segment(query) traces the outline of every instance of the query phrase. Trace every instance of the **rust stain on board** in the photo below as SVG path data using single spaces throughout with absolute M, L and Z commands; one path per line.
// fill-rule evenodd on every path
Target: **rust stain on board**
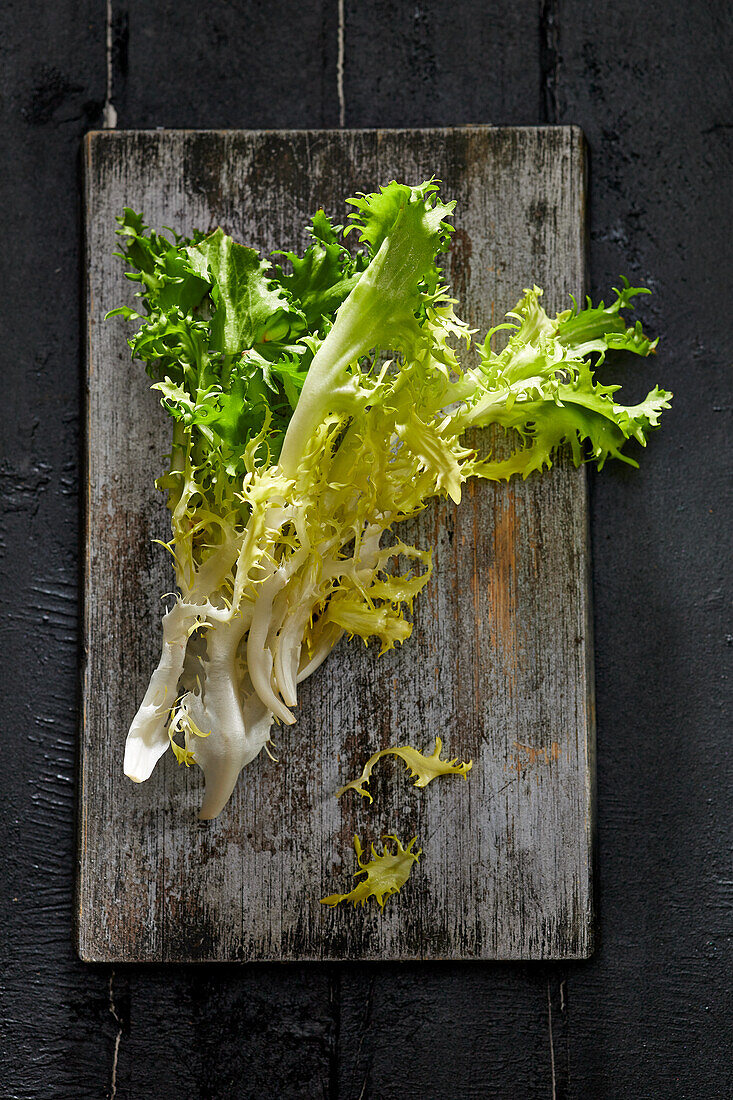
M 518 640 L 516 614 L 517 608 L 517 587 L 518 567 L 517 558 L 518 520 L 515 494 L 512 490 L 502 487 L 496 491 L 500 501 L 497 508 L 493 539 L 493 560 L 488 570 L 488 596 L 492 614 L 490 625 L 490 637 L 492 649 L 501 656 L 502 666 L 512 688 L 518 664 Z
M 504 764 L 503 772 L 514 771 L 521 775 L 529 768 L 533 769 L 539 765 L 551 766 L 559 761 L 562 755 L 562 745 L 554 739 L 549 747 L 545 746 L 541 747 L 524 743 L 514 740 L 513 744 L 514 752 Z

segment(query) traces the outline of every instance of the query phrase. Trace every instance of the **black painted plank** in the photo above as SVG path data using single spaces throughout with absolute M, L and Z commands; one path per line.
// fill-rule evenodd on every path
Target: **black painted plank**
M 81 969 L 73 955 L 70 935 L 73 868 L 77 667 L 77 514 L 79 422 L 79 203 L 77 161 L 81 133 L 100 121 L 104 90 L 103 18 L 97 3 L 59 0 L 59 4 L 5 4 L 0 45 L 0 126 L 3 155 L 0 173 L 0 209 L 3 218 L 0 470 L 0 644 L 2 651 L 3 800 L 0 815 L 0 1015 L 0 1093 L 6 1097 L 38 1096 L 49 1080 L 56 1096 L 92 1095 L 99 1082 L 98 1065 L 111 1057 L 111 1030 L 104 1025 L 105 988 L 102 976 Z
M 461 29 L 443 67 L 455 86 L 485 105 L 479 118 L 457 101 L 450 122 L 573 122 L 582 125 L 591 143 L 591 274 L 602 292 L 633 255 L 669 288 L 684 280 L 685 300 L 658 295 L 643 311 L 667 336 L 657 358 L 660 376 L 673 346 L 679 393 L 674 445 L 661 432 L 643 457 L 658 468 L 654 483 L 680 487 L 667 514 L 651 513 L 644 490 L 631 509 L 628 493 L 646 474 L 605 470 L 593 493 L 600 776 L 601 950 L 590 963 L 551 968 L 557 1097 L 636 1100 L 648 1079 L 647 1096 L 696 1098 L 730 1096 L 731 1029 L 700 1026 L 729 996 L 728 912 L 719 863 L 728 841 L 729 797 L 724 794 L 729 721 L 724 710 L 729 658 L 721 601 L 726 537 L 723 417 L 730 402 L 728 378 L 709 372 L 732 359 L 725 332 L 717 331 L 716 289 L 725 269 L 720 215 L 727 209 L 731 129 L 724 68 L 731 56 L 729 12 L 714 3 L 579 5 L 550 0 L 451 5 Z M 0 894 L 2 972 L 0 1078 L 13 1098 L 107 1096 L 117 1027 L 107 999 L 108 970 L 74 964 L 70 951 L 71 827 L 70 741 L 74 727 L 71 640 L 42 620 L 49 607 L 17 610 L 40 568 L 60 575 L 72 593 L 76 584 L 75 422 L 33 428 L 31 411 L 68 399 L 65 414 L 76 419 L 75 374 L 81 355 L 77 318 L 76 151 L 85 102 L 98 104 L 88 126 L 99 125 L 103 97 L 103 4 L 23 4 L 5 3 L 0 72 L 5 159 L 2 214 L 5 244 L 25 283 L 53 287 L 54 334 L 44 329 L 47 313 L 14 300 L 2 344 L 4 398 L 20 418 L 17 432 L 6 418 L 0 443 L 12 447 L 3 488 L 15 511 L 5 510 L 2 551 L 3 631 L 4 743 L 14 756 L 5 773 Z M 424 982 L 440 978 L 434 996 L 413 1018 L 421 1045 L 410 1076 L 422 1100 L 431 1096 L 431 1045 L 451 1035 L 452 1095 L 470 1095 L 477 1079 L 490 1097 L 536 1096 L 551 1097 L 548 1015 L 521 967 L 393 967 L 394 986 L 380 1006 L 380 1030 L 360 1029 L 370 967 L 328 967 L 343 979 L 342 1089 L 334 1083 L 338 980 L 332 982 L 334 1024 L 322 1055 L 331 1072 L 329 1096 L 359 1097 L 364 1077 L 349 1071 L 369 1061 L 392 1074 L 404 1053 L 391 1042 Z M 119 969 L 115 978 L 123 1021 L 118 1080 L 135 1080 L 116 1095 L 145 1096 L 145 1072 L 164 1098 L 169 1074 L 180 1096 L 210 1098 L 219 1063 L 233 1056 L 246 1069 L 272 1053 L 270 1091 L 278 1094 L 277 1034 L 265 1050 L 257 1028 L 227 1009 L 242 977 L 235 969 Z M 175 118 L 176 96 L 187 80 L 185 26 L 167 33 L 157 0 L 135 11 L 137 43 L 149 29 L 162 45 L 155 67 L 136 76 L 137 103 L 122 118 L 123 125 L 257 125 L 246 109 L 249 82 L 236 85 L 236 118 L 216 90 L 216 54 L 232 59 L 215 35 L 196 46 L 214 74 Z M 413 98 L 409 121 L 375 85 L 394 57 L 392 14 L 371 28 L 378 48 L 369 67 L 344 44 L 352 109 L 363 87 L 371 112 L 347 123 L 433 122 L 435 87 L 421 78 L 419 59 L 402 73 Z M 665 657 L 634 640 L 648 622 L 632 604 L 661 575 L 650 622 L 674 643 L 674 674 L 664 679 Z M 298 95 L 336 65 L 335 2 L 328 32 L 306 59 Z M 296 104 L 283 100 L 279 68 L 262 65 L 257 86 L 268 92 L 272 125 L 295 125 Z M 33 814 L 35 783 L 46 756 L 64 794 L 57 815 Z M 494 27 L 492 59 L 462 62 L 490 12 Z M 502 39 L 518 18 L 529 28 L 525 65 L 519 40 L 509 62 L 502 62 Z M 257 967 L 276 1018 L 291 970 L 274 986 L 271 967 Z M 35 717 L 51 704 L 66 747 L 62 758 Z M 32 898 L 51 879 L 52 903 L 20 908 L 14 885 L 25 882 Z M 566 1025 L 556 1038 L 561 999 L 556 974 L 567 972 Z M 300 33 L 293 12 L 279 16 L 279 35 Z M 475 976 L 464 1000 L 453 977 L 464 968 Z M 57 94 L 53 69 L 83 90 Z M 418 5 L 427 21 L 447 9 L 436 0 Z M 241 41 L 254 3 L 237 4 Z M 642 701 L 644 744 L 635 733 L 635 698 Z M 127 3 L 113 0 L 114 23 L 123 28 Z M 467 1002 L 486 1020 L 490 1038 L 465 1010 Z M 207 1023 L 207 1041 L 200 1043 L 189 1019 Z M 184 1016 L 188 1046 L 176 1045 L 180 1016 Z M 379 1077 L 373 1074 L 363 1097 L 379 1095 Z M 490 62 L 504 65 L 502 85 L 493 79 Z M 345 0 L 347 24 L 362 7 Z M 639 216 L 640 182 L 650 194 Z M 224 1021 L 222 1042 L 216 1042 L 214 1021 Z M 318 1014 L 322 987 L 308 1001 Z M 678 737 L 678 713 L 691 736 Z M 249 1095 L 244 1073 L 237 1094 Z M 559 97 L 562 112 L 547 111 Z
M 561 987 L 558 965 L 497 965 L 480 967 L 463 965 L 391 968 L 383 965 L 350 969 L 341 986 L 340 1021 L 339 1097 L 355 1100 L 360 1097 L 384 1100 L 441 1100 L 445 1097 L 498 1098 L 566 1096 L 566 1092 L 554 1091 L 549 1026 L 552 1013 L 555 1084 L 565 1079 L 568 1053 L 565 1033 L 566 989 Z
M 575 0 L 559 5 L 558 121 L 576 121 L 587 129 L 591 154 L 591 283 L 597 295 L 623 271 L 655 291 L 639 310 L 661 337 L 656 366 L 677 398 L 662 431 L 644 453 L 640 471 L 607 470 L 592 479 L 592 533 L 594 550 L 597 672 L 601 951 L 595 967 L 570 972 L 573 1087 L 577 1096 L 632 1096 L 642 1067 L 647 1096 L 721 1097 L 733 1094 L 731 1001 L 731 780 L 729 745 L 731 722 L 731 428 L 733 343 L 729 316 L 720 303 L 733 300 L 730 248 L 733 217 L 730 66 L 733 55 L 733 18 L 724 5 L 652 2 L 641 9 L 625 0 L 598 25 L 598 12 Z M 633 365 L 628 365 L 628 385 L 642 389 Z
M 232 4 L 231 0 L 159 0 L 154 5 L 145 0 L 125 0 L 118 8 L 119 73 L 114 96 L 119 128 L 268 128 L 314 128 L 338 125 L 337 76 L 337 0 L 310 0 L 296 5 L 289 0 Z
M 345 2 L 344 7 L 344 46 L 343 85 L 344 115 L 346 126 L 412 126 L 472 124 L 525 125 L 552 121 L 536 113 L 541 97 L 540 3 L 498 4 L 459 0 L 453 3 L 395 3 L 391 0 L 362 0 L 358 3 Z
M 244 968 L 219 966 L 116 967 L 113 986 L 121 1033 L 114 1100 L 195 1100 L 222 1100 L 268 1096 L 281 1100 L 328 1097 L 336 1035 L 331 995 L 331 976 L 326 967 L 299 966 L 279 967 L 255 965 Z M 88 1095 L 106 1096 L 107 1064 L 100 1068 L 98 1091 Z

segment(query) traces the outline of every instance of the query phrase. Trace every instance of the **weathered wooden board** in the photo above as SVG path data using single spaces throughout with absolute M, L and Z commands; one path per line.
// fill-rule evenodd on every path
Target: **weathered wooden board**
M 90 134 L 85 145 L 89 355 L 84 678 L 79 807 L 78 949 L 84 960 L 529 959 L 587 957 L 593 946 L 591 874 L 594 730 L 585 477 L 565 463 L 524 483 L 469 485 L 461 507 L 439 501 L 410 526 L 409 538 L 435 548 L 435 576 L 416 606 L 414 637 L 384 658 L 344 640 L 320 671 L 302 686 L 298 724 L 276 734 L 280 763 L 263 754 L 245 772 L 228 807 L 215 822 L 196 822 L 202 777 L 166 756 L 146 785 L 135 786 L 122 775 L 123 739 L 159 652 L 161 595 L 173 586 L 166 554 L 150 540 L 166 535 L 167 512 L 154 486 L 170 430 L 140 366 L 130 362 L 124 321 L 103 322 L 104 312 L 132 296 L 114 251 L 114 217 L 125 204 L 143 211 L 149 223 L 189 230 L 219 225 L 261 250 L 304 246 L 306 217 L 320 205 L 342 218 L 344 197 L 397 177 L 413 183 L 435 173 L 458 204 L 449 273 L 464 316 L 482 332 L 514 305 L 523 287 L 538 282 L 554 310 L 584 288 L 584 159 L 582 135 L 574 128 L 502 129 L 474 127 L 421 131 L 199 132 L 111 132 Z M 354 870 L 352 835 L 372 839 L 389 832 L 418 839 L 424 855 L 406 888 L 379 911 L 322 908 L 320 896 L 346 887 Z M 469 782 L 448 778 L 416 792 L 400 763 L 387 760 L 374 773 L 372 807 L 351 793 L 338 802 L 332 794 L 375 750 L 401 741 L 429 747 L 438 733 L 450 754 L 475 761 Z

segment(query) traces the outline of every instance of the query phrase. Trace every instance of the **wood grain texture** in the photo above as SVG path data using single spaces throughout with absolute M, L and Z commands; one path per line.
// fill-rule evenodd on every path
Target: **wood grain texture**
M 297 726 L 276 733 L 280 764 L 263 755 L 246 770 L 228 807 L 214 823 L 195 821 L 202 777 L 166 758 L 146 785 L 135 787 L 121 773 L 124 735 L 158 655 L 160 595 L 173 587 L 164 553 L 150 541 L 166 534 L 167 514 L 155 488 L 169 429 L 140 367 L 130 362 L 122 321 L 102 322 L 105 311 L 131 296 L 118 261 L 112 259 L 114 217 L 125 204 L 144 211 L 148 223 L 188 230 L 218 225 L 261 250 L 304 246 L 306 217 L 320 205 L 342 217 L 344 196 L 394 177 L 414 181 L 436 173 L 458 205 L 448 272 L 466 318 L 483 331 L 514 304 L 521 289 L 535 281 L 546 288 L 549 309 L 560 308 L 584 282 L 584 159 L 581 134 L 575 129 L 467 129 L 422 131 L 96 133 L 87 138 L 86 181 L 89 346 L 84 708 L 81 751 L 78 950 L 88 960 L 419 959 L 585 958 L 592 949 L 591 860 L 594 744 L 585 475 L 565 464 L 525 483 L 469 485 L 461 508 L 438 501 L 404 532 L 414 542 L 435 547 L 435 577 L 416 605 L 414 635 L 401 649 L 379 659 L 359 643 L 342 642 L 322 670 L 302 686 Z M 375 911 L 326 910 L 317 900 L 351 880 L 354 832 L 368 841 L 388 832 L 418 837 L 424 855 L 406 888 L 378 915 Z M 350 794 L 337 803 L 332 794 L 377 749 L 402 741 L 429 746 L 437 733 L 451 754 L 475 760 L 469 783 L 446 778 L 417 793 L 398 764 L 382 763 L 372 779 L 373 806 Z

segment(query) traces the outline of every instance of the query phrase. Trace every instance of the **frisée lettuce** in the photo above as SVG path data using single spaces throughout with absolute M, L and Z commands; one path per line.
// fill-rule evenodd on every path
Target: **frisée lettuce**
M 623 283 L 609 306 L 575 305 L 552 318 L 542 309 L 540 288 L 527 289 L 501 328 L 509 334 L 503 350 L 493 351 L 493 328 L 467 359 L 474 335 L 457 315 L 437 259 L 449 244 L 454 203 L 444 203 L 433 180 L 415 187 L 393 182 L 376 192 L 347 200 L 353 208 L 346 231 L 318 211 L 305 255 L 279 254 L 275 267 L 219 230 L 187 238 L 151 231 L 130 208 L 118 219 L 122 258 L 139 287 L 137 307 L 112 310 L 137 326 L 129 341 L 133 356 L 143 362 L 173 423 L 169 465 L 157 485 L 167 493 L 178 595 L 163 619 L 163 652 L 127 737 L 124 768 L 131 780 L 144 781 L 170 745 L 181 763 L 201 766 L 206 780 L 201 818 L 216 817 L 228 801 L 240 772 L 268 743 L 273 721 L 292 725 L 300 683 L 316 670 L 344 634 L 377 641 L 381 653 L 408 639 L 412 628 L 406 615 L 431 574 L 430 550 L 401 541 L 398 526 L 441 494 L 459 503 L 466 479 L 525 477 L 550 466 L 559 447 L 567 445 L 575 462 L 615 457 L 636 466 L 625 447 L 631 439 L 643 445 L 672 396 L 656 387 L 637 405 L 618 403 L 618 386 L 600 383 L 592 366 L 618 348 L 646 357 L 656 345 L 623 315 L 644 290 Z M 463 440 L 467 429 L 494 424 L 505 430 L 513 445 L 508 458 L 478 453 Z M 359 248 L 352 254 L 342 243 L 347 232 L 357 232 Z

